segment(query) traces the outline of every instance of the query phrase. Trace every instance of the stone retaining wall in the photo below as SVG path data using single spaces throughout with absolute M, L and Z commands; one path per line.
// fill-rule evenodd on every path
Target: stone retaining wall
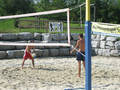
M 61 42 L 59 43 L 67 42 L 67 34 L 63 33 L 59 34 L 50 34 L 46 33 L 42 34 L 38 33 L 31 34 L 33 33 L 28 33 L 24 32 L 26 33 L 10 34 L 12 33 L 3 34 L 5 33 L 0 34 L 0 42 L 10 41 L 13 42 L 28 42 L 26 41 L 34 39 L 36 43 L 38 43 L 43 42 L 43 41 L 48 43 L 51 42 Z M 96 55 L 109 56 L 120 56 L 120 42 L 119 38 L 115 37 L 105 36 L 96 35 L 92 35 L 92 55 Z M 70 48 L 68 47 L 45 47 L 43 46 L 39 47 L 37 46 L 35 50 L 37 57 L 55 56 L 70 56 Z M 24 52 L 25 46 L 0 46 L 0 59 L 9 58 L 22 58 L 24 54 Z M 78 36 L 79 34 L 72 33 L 71 36 L 71 44 L 74 45 L 75 45 L 76 41 L 78 40 Z M 74 53 L 71 55 L 75 55 L 75 53 Z
M 120 56 L 120 38 L 107 36 L 93 35 L 92 36 L 92 43 L 91 41 L 92 45 L 92 48 L 93 54 L 103 56 Z

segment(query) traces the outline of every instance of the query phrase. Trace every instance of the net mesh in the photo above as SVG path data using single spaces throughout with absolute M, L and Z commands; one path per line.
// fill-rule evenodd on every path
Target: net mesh
M 70 46 L 70 30 L 69 13 L 69 9 L 67 8 L 68 9 L 63 9 L 48 11 L 35 13 L 23 14 L 19 15 L 5 16 L 1 16 L 0 19 L 0 38 L 0 45 L 24 46 L 28 45 L 41 46 Z M 34 40 L 34 43 L 28 43 L 29 40 Z M 8 34 L 3 34 L 6 33 Z

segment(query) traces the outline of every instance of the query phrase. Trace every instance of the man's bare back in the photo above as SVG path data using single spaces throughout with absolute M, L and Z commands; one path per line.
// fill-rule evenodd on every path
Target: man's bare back
M 83 39 L 81 39 L 77 41 L 79 50 L 81 52 L 85 52 L 85 40 Z

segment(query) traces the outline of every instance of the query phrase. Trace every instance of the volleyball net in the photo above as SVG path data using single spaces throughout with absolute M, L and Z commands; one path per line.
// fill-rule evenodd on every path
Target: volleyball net
M 0 25 L 4 27 L 0 27 L 0 35 L 0 45 L 20 46 L 32 45 L 37 46 L 70 46 L 70 19 L 69 8 L 64 9 L 55 10 L 40 12 L 34 13 L 22 14 L 18 15 L 4 16 L 0 16 Z M 3 33 L 6 32 L 7 32 L 8 37 L 11 37 L 6 39 L 5 38 Z M 26 41 L 32 40 L 34 39 L 35 40 L 34 43 L 29 43 Z M 26 33 L 21 33 L 21 32 L 25 32 Z M 9 34 L 12 33 L 12 35 Z M 21 40 L 23 40 L 22 41 L 18 41 Z M 24 42 L 21 42 L 23 41 L 24 39 Z M 5 37 L 7 37 L 6 35 Z M 14 38 L 15 37 L 17 38 Z

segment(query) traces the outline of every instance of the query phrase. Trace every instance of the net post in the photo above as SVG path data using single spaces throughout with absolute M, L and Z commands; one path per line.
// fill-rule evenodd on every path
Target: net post
M 67 14 L 67 24 L 68 36 L 68 42 L 70 45 L 70 11 L 68 7 Z
M 86 72 L 85 85 L 85 89 L 88 90 L 92 90 L 91 87 L 91 28 L 90 15 L 90 0 L 86 0 L 86 16 L 85 29 L 85 66 Z

